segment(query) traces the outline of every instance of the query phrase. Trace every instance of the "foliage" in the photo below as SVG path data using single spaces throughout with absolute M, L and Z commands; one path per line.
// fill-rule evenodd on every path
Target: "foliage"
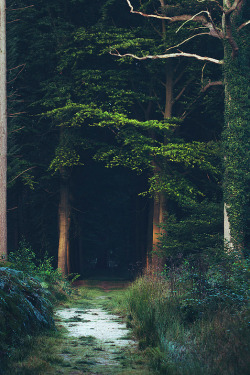
M 166 276 L 158 275 L 152 269 L 136 280 L 128 290 L 126 297 L 128 309 L 128 322 L 138 337 L 141 348 L 145 348 L 151 359 L 151 364 L 162 374 L 195 374 L 199 375 L 217 373 L 234 375 L 239 374 L 246 375 L 249 363 L 247 354 L 248 336 L 248 314 L 247 303 L 248 299 L 247 292 L 249 285 L 249 269 L 247 262 L 243 267 L 241 262 L 236 264 L 229 259 L 225 259 L 223 264 L 210 266 L 206 272 L 200 273 L 197 265 L 185 264 L 184 267 L 173 270 L 169 269 Z M 229 273 L 231 278 L 226 277 Z
M 51 300 L 55 303 L 59 300 L 66 300 L 73 292 L 71 287 L 71 283 L 80 275 L 70 275 L 67 277 L 63 276 L 59 270 L 52 267 L 53 258 L 46 255 L 43 259 L 37 261 L 35 252 L 31 248 L 26 242 L 25 240 L 20 242 L 19 249 L 14 252 L 11 252 L 8 257 L 8 261 L 12 264 L 10 264 L 14 269 L 22 271 L 25 275 L 29 275 L 35 278 L 41 283 L 42 287 L 46 289 L 50 292 L 50 296 Z
M 233 244 L 243 256 L 244 251 L 247 252 L 247 236 L 249 236 L 249 224 L 248 220 L 249 214 L 249 200 L 250 196 L 249 189 L 249 181 L 250 149 L 249 140 L 250 126 L 249 103 L 250 59 L 248 48 L 244 45 L 249 41 L 248 31 L 243 30 L 240 36 L 234 31 L 234 36 L 241 50 L 241 54 L 240 58 L 232 58 L 230 45 L 226 42 L 225 45 L 225 54 L 224 75 L 226 83 L 225 110 L 225 122 L 223 134 L 223 145 L 225 157 L 224 164 L 225 169 L 224 184 L 224 192 L 228 215 L 230 224 L 231 234 Z M 246 8 L 242 13 L 243 18 L 234 17 L 234 27 L 243 23 L 248 16 Z
M 79 275 L 69 275 L 69 278 L 64 277 L 59 270 L 55 270 L 52 265 L 53 259 L 46 256 L 42 259 L 37 261 L 37 256 L 24 239 L 19 244 L 19 249 L 9 254 L 8 262 L 2 263 L 0 269 L 0 351 L 0 363 L 5 367 L 8 356 L 13 355 L 12 351 L 15 350 L 16 345 L 20 345 L 22 339 L 28 335 L 32 336 L 45 328 L 49 329 L 54 328 L 53 311 L 53 305 L 66 300 L 73 295 L 71 284 Z M 71 276 L 71 282 L 68 280 Z
M 54 328 L 54 322 L 52 316 L 52 306 L 49 294 L 36 279 L 27 275 L 21 271 L 19 271 L 5 267 L 0 267 L 0 347 L 0 371 L 11 352 L 13 346 L 19 343 L 22 336 L 29 334 L 34 334 L 43 329 Z
M 212 256 L 216 257 L 221 251 L 223 243 L 223 212 L 221 203 L 212 202 L 205 198 L 202 202 L 193 202 L 188 206 L 187 201 L 184 209 L 174 214 L 169 213 L 167 223 L 163 225 L 165 232 L 160 240 L 160 245 L 158 250 L 168 261 L 176 266 L 181 264 L 183 260 L 189 257 L 200 259 L 201 257 Z

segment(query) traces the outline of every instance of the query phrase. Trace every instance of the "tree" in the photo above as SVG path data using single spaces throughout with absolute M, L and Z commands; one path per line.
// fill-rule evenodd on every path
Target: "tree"
M 74 247 L 78 236 L 76 227 L 82 225 L 74 200 L 78 184 L 85 184 L 81 176 L 85 171 L 82 163 L 92 168 L 91 158 L 106 162 L 108 166 L 124 166 L 143 174 L 145 178 L 142 188 L 137 188 L 136 192 L 146 190 L 146 176 L 150 175 L 150 196 L 166 195 L 183 206 L 193 202 L 194 198 L 201 196 L 194 177 L 203 161 L 210 160 L 211 147 L 198 142 L 193 143 L 193 134 L 186 140 L 179 136 L 181 125 L 175 126 L 178 120 L 168 118 L 174 100 L 177 105 L 171 113 L 178 116 L 185 112 L 186 104 L 194 101 L 193 87 L 186 87 L 179 64 L 173 63 L 177 81 L 173 99 L 165 93 L 171 91 L 171 85 L 166 85 L 166 74 L 171 76 L 170 63 L 163 60 L 142 62 L 124 58 L 118 63 L 107 53 L 110 45 L 116 44 L 124 49 L 133 46 L 134 53 L 138 54 L 142 44 L 145 55 L 152 46 L 154 55 L 172 45 L 175 37 L 175 29 L 169 39 L 170 28 L 164 19 L 152 37 L 151 26 L 145 27 L 146 19 L 142 18 L 138 28 L 126 8 L 127 2 L 100 0 L 98 9 L 86 0 L 69 1 L 57 0 L 53 2 L 38 0 L 36 6 L 22 13 L 22 22 L 10 23 L 8 60 L 11 67 L 24 63 L 26 67 L 12 84 L 26 102 L 23 106 L 19 101 L 13 102 L 14 112 L 27 111 L 24 115 L 11 119 L 21 131 L 15 132 L 19 147 L 17 154 L 27 159 L 29 164 L 23 170 L 34 166 L 35 183 L 33 191 L 27 191 L 23 179 L 10 189 L 10 197 L 13 209 L 9 213 L 13 222 L 18 217 L 17 239 L 23 233 L 37 251 L 48 251 L 56 257 L 59 236 L 60 268 L 68 268 L 69 236 Z M 146 221 L 149 199 L 137 197 L 131 213 L 135 215 L 137 200 L 144 199 L 142 219 L 144 223 L 139 229 L 146 238 Z M 194 64 L 188 63 L 184 77 L 187 83 L 196 70 Z M 37 117 L 42 112 L 57 110 L 58 116 Z M 168 40 L 163 39 L 164 25 L 168 27 Z M 89 196 L 86 188 L 81 196 L 82 203 Z M 154 170 L 152 160 L 160 167 L 158 173 Z M 118 11 L 122 21 L 113 20 Z M 89 247 L 82 239 L 82 244 L 79 248 Z M 112 237 L 109 226 L 103 227 Z M 28 0 L 22 0 L 22 6 L 27 5 Z M 57 217 L 60 229 L 57 233 Z M 10 180 L 19 175 L 21 171 L 15 174 Z M 149 248 L 153 245 L 151 235 Z M 13 22 L 17 17 L 14 11 L 13 16 Z M 14 230 L 11 224 L 11 238 Z M 178 43 L 183 35 L 181 30 Z M 88 202 L 90 212 L 92 202 Z M 203 180 L 207 177 L 203 171 Z M 15 54 L 15 61 L 10 60 Z M 111 14 L 110 19 L 104 18 Z
M 149 18 L 164 20 L 170 25 L 179 22 L 183 24 L 177 29 L 180 30 L 185 23 L 194 22 L 209 31 L 204 33 L 197 32 L 171 48 L 176 49 L 181 46 L 185 48 L 189 41 L 198 36 L 207 35 L 222 41 L 224 48 L 224 60 L 216 58 L 183 51 L 153 55 L 138 56 L 129 53 L 123 54 L 111 51 L 111 54 L 122 57 L 129 56 L 139 60 L 152 59 L 170 59 L 180 57 L 186 57 L 217 64 L 223 66 L 225 86 L 225 126 L 223 134 L 224 140 L 225 167 L 224 180 L 225 222 L 230 225 L 225 229 L 225 239 L 240 255 L 244 247 L 244 240 L 246 235 L 247 207 L 249 200 L 249 167 L 250 163 L 249 154 L 249 113 L 247 103 L 247 90 L 249 86 L 249 53 L 247 47 L 248 36 L 244 28 L 250 24 L 247 18 L 249 11 L 246 0 L 224 0 L 222 4 L 211 1 L 205 1 L 207 8 L 200 2 L 201 10 L 197 13 L 186 14 L 181 12 L 183 10 L 181 6 L 175 6 L 170 0 L 167 5 L 164 1 L 160 1 L 160 13 L 148 14 L 142 11 L 135 11 L 131 2 L 126 0 L 131 12 Z M 213 19 L 214 4 L 220 12 L 220 19 Z M 185 1 L 181 4 L 184 9 L 190 9 Z M 217 83 L 209 82 L 210 86 Z M 171 12 L 171 16 L 166 15 Z
M 6 9 L 5 0 L 1 0 L 0 3 L 0 259 L 3 259 L 7 257 L 7 190 L 7 105 L 6 82 Z

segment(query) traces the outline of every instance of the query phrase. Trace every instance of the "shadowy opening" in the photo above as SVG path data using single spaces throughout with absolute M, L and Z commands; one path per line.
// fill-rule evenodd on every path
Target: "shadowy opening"
M 134 277 L 145 265 L 147 241 L 148 211 L 148 199 L 137 195 L 146 190 L 147 186 L 147 181 L 144 175 L 139 176 L 122 168 L 109 169 L 97 164 L 77 168 L 71 177 L 71 199 L 72 211 L 70 237 L 70 273 L 80 273 L 81 278 L 122 278 L 129 279 Z

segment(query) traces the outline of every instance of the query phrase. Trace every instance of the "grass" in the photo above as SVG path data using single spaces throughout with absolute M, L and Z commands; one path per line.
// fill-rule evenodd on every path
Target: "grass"
M 56 354 L 58 346 L 60 346 L 61 342 L 61 335 L 57 332 L 50 332 L 49 334 L 45 334 L 36 336 L 27 336 L 23 339 L 21 344 L 14 352 L 9 362 L 4 374 L 9 375 L 42 375 L 46 373 L 50 374 L 53 368 L 54 364 L 62 363 L 64 362 L 63 358 L 58 357 Z
M 113 346 L 113 342 L 109 344 L 112 348 L 112 356 L 118 365 L 111 365 L 101 366 L 101 372 L 98 358 L 110 358 L 106 346 L 91 336 L 83 336 L 78 338 L 68 337 L 65 334 L 65 329 L 60 324 L 59 319 L 57 322 L 58 331 L 51 334 L 46 334 L 33 337 L 24 338 L 21 346 L 14 352 L 4 375 L 41 375 L 93 373 L 100 373 L 108 375 L 152 375 L 152 370 L 148 370 L 148 360 L 144 353 L 133 349 L 129 347 L 127 349 Z M 91 308 L 96 308 L 105 306 L 105 309 L 112 306 L 118 311 L 124 290 L 114 290 L 106 292 L 102 289 L 95 286 L 94 288 L 80 288 L 72 295 L 72 299 L 58 308 L 76 307 L 81 311 Z
M 248 353 L 249 343 L 249 312 L 245 307 L 237 310 L 223 305 L 223 308 L 208 312 L 201 315 L 197 314 L 194 318 L 187 310 L 184 304 L 183 286 L 174 293 L 170 293 L 170 286 L 167 280 L 160 276 L 157 276 L 147 272 L 145 275 L 137 279 L 128 291 L 125 298 L 128 308 L 129 323 L 132 327 L 139 340 L 140 347 L 146 350 L 150 358 L 151 366 L 161 374 L 174 375 L 249 375 L 250 362 Z M 192 308 L 188 307 L 192 313 Z

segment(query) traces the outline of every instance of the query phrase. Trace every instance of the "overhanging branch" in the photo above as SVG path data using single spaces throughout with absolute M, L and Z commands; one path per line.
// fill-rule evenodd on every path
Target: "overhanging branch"
M 130 0 L 126 0 L 127 3 L 130 9 L 131 13 L 140 15 L 147 18 L 154 18 L 156 19 L 169 21 L 170 23 L 177 22 L 183 22 L 184 20 L 184 23 L 180 28 L 187 22 L 191 21 L 203 23 L 201 24 L 209 29 L 209 35 L 214 36 L 212 37 L 222 38 L 222 34 L 220 30 L 217 29 L 215 25 L 209 12 L 204 10 L 200 12 L 195 15 L 184 14 L 176 16 L 169 17 L 164 15 L 153 14 L 149 14 L 138 11 L 135 11 L 133 6 L 132 5 Z M 207 16 L 205 16 L 201 14 L 205 14 Z
M 239 31 L 246 26 L 250 24 L 250 20 L 248 20 L 248 21 L 240 25 L 237 30 Z
M 202 91 L 203 93 L 207 91 L 210 87 L 215 86 L 222 86 L 224 83 L 221 81 L 212 81 L 211 83 L 211 80 L 208 84 L 201 89 L 201 93 Z
M 201 56 L 196 54 L 183 52 L 169 54 L 157 55 L 148 55 L 140 57 L 136 55 L 128 53 L 124 54 L 120 54 L 117 50 L 116 52 L 110 51 L 110 54 L 114 56 L 121 57 L 131 57 L 138 60 L 142 60 L 153 59 L 151 60 L 160 59 L 164 59 L 182 57 L 194 58 L 198 60 L 205 61 L 221 65 L 223 64 L 223 60 L 220 60 L 205 56 Z

